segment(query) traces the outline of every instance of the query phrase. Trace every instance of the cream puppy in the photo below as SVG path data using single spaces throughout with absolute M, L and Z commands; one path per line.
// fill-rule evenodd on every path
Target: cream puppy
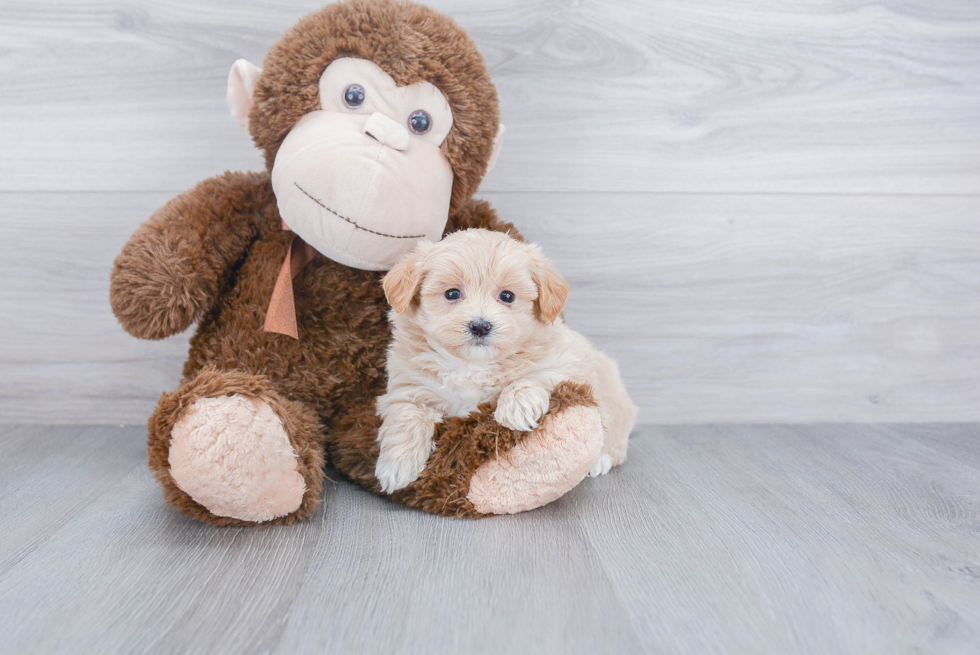
M 389 316 L 394 332 L 387 359 L 388 392 L 378 399 L 378 414 L 384 419 L 377 438 L 381 446 L 375 474 L 387 494 L 411 484 L 423 470 L 432 450 L 435 425 L 446 416 L 466 417 L 481 403 L 496 400 L 495 420 L 507 428 L 525 431 L 534 429 L 549 407 L 550 395 L 555 386 L 565 380 L 590 384 L 597 402 L 605 437 L 602 453 L 589 475 L 602 475 L 625 460 L 629 435 L 638 411 L 626 393 L 616 363 L 592 347 L 586 339 L 566 326 L 561 315 L 569 287 L 538 247 L 518 241 L 502 233 L 475 228 L 452 234 L 437 243 L 424 242 L 392 268 L 383 280 L 386 297 L 393 308 Z

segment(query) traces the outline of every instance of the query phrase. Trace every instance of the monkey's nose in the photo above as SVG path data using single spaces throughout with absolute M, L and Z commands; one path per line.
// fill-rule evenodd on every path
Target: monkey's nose
M 485 337 L 492 331 L 492 324 L 482 319 L 478 319 L 470 322 L 468 327 L 471 334 L 477 337 Z
M 368 119 L 363 129 L 365 133 L 371 136 L 381 143 L 396 150 L 403 151 L 409 146 L 410 136 L 406 127 L 395 121 L 383 113 L 375 112 Z

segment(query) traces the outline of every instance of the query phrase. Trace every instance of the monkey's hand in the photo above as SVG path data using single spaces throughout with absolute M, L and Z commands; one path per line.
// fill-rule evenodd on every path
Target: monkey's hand
M 115 315 L 125 330 L 134 336 L 145 339 L 161 339 L 183 331 L 207 309 L 235 263 L 249 246 L 258 230 L 258 212 L 254 211 L 256 190 L 262 187 L 264 174 L 242 173 L 227 173 L 201 183 L 193 189 L 171 200 L 136 230 L 114 262 L 110 284 L 110 302 Z

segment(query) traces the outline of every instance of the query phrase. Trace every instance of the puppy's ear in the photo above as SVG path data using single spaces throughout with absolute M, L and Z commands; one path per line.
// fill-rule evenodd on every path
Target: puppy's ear
M 553 322 L 560 315 L 565 304 L 569 293 L 569 286 L 550 261 L 544 255 L 539 247 L 535 246 L 531 250 L 532 268 L 532 277 L 538 289 L 538 298 L 537 303 L 540 316 L 544 321 Z
M 385 276 L 383 280 L 383 288 L 389 304 L 400 314 L 407 311 L 421 284 L 422 277 L 421 272 L 421 262 L 423 255 L 423 250 L 420 246 L 399 261 Z

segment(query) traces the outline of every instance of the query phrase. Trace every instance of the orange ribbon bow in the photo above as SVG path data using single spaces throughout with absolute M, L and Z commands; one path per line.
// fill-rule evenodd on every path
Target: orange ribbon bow
M 279 333 L 298 339 L 298 328 L 295 307 L 293 287 L 293 280 L 317 254 L 316 249 L 294 233 L 288 250 L 275 284 L 266 316 L 264 326 L 264 331 Z M 281 228 L 286 231 L 291 231 L 284 221 Z

